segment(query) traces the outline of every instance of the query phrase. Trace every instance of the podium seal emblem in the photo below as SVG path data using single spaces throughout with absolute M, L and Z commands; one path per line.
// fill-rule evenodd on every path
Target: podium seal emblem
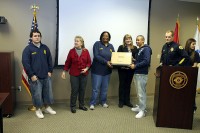
M 180 71 L 175 71 L 177 72 L 172 73 L 169 80 L 171 86 L 176 89 L 180 89 L 184 88 L 187 84 L 188 80 L 188 78 L 186 74 Z

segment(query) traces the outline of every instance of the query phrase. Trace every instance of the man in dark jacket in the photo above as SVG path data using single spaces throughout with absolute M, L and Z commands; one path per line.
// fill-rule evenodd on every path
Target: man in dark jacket
M 36 116 L 41 119 L 41 118 L 45 118 L 41 110 L 42 107 L 45 106 L 45 112 L 48 113 L 52 114 L 56 114 L 56 113 L 49 105 L 53 103 L 53 98 L 51 80 L 51 75 L 53 70 L 52 65 L 52 59 L 51 54 L 49 48 L 45 45 L 41 43 L 41 35 L 40 31 L 36 30 L 38 31 L 31 31 L 30 35 L 31 41 L 28 46 L 24 49 L 22 56 L 22 63 L 28 75 L 31 92 L 33 103 L 36 108 Z
M 190 61 L 190 58 L 187 53 L 183 48 L 182 46 L 178 44 L 173 41 L 174 37 L 174 32 L 169 30 L 169 31 L 166 32 L 165 36 L 166 42 L 163 46 L 161 54 L 160 65 L 173 66 L 188 66 Z
M 152 51 L 149 45 L 144 44 L 145 40 L 144 36 L 143 35 L 139 35 L 136 37 L 136 41 L 138 48 L 139 46 L 138 52 L 136 55 L 136 59 L 135 63 L 130 66 L 133 69 L 135 69 L 134 76 L 134 82 L 138 98 L 139 98 L 139 104 L 135 107 L 131 109 L 132 111 L 137 112 L 138 112 L 135 118 L 141 118 L 145 116 L 146 102 L 146 86 L 148 78 L 148 69 L 150 65 Z

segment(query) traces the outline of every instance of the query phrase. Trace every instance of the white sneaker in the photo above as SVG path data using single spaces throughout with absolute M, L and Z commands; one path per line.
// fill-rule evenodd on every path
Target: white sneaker
M 90 110 L 94 110 L 94 108 L 95 110 L 94 105 L 90 105 Z
M 142 110 L 134 117 L 137 118 L 141 118 L 145 116 L 145 112 Z
M 35 111 L 37 117 L 41 119 L 45 118 L 44 117 L 44 116 L 40 108 L 39 109 Z
M 56 110 L 55 112 L 49 105 L 46 109 L 45 107 L 45 113 L 48 113 L 54 115 L 56 114 Z
M 138 112 L 142 111 L 141 110 L 137 104 L 136 107 L 132 108 L 131 107 L 131 111 Z
M 104 103 L 103 106 L 104 108 L 108 108 L 110 106 L 108 104 Z

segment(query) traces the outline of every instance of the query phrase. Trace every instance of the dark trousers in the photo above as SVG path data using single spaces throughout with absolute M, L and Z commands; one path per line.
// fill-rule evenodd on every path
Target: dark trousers
M 83 107 L 84 106 L 84 102 L 85 90 L 87 82 L 87 76 L 80 74 L 82 75 L 76 76 L 74 76 L 70 75 L 71 91 L 70 102 L 70 106 L 71 108 L 75 108 L 76 107 L 76 103 L 77 97 L 78 96 L 79 103 L 79 107 Z
M 130 93 L 131 85 L 133 77 L 134 71 L 130 69 L 118 69 L 119 81 L 119 104 L 126 104 L 130 103 Z

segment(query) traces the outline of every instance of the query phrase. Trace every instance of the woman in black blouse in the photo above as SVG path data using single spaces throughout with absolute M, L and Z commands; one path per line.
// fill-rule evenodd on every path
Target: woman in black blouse
M 197 67 L 197 65 L 200 61 L 199 53 L 196 51 L 195 50 L 196 40 L 192 38 L 189 38 L 186 42 L 185 49 L 188 54 L 190 57 L 190 61 L 189 65 L 193 67 Z M 196 105 L 196 101 L 194 107 L 194 112 L 195 112 L 197 108 Z
M 133 106 L 130 101 L 130 92 L 131 84 L 133 77 L 134 71 L 132 68 L 131 70 L 129 66 L 120 66 L 118 67 L 119 83 L 119 102 L 118 106 L 121 108 L 125 105 L 129 107 L 133 107 Z M 137 47 L 133 45 L 133 43 L 131 35 L 127 34 L 126 34 L 123 39 L 123 45 L 120 45 L 117 52 L 131 52 L 132 54 L 132 58 L 134 62 L 135 55 L 137 52 Z

